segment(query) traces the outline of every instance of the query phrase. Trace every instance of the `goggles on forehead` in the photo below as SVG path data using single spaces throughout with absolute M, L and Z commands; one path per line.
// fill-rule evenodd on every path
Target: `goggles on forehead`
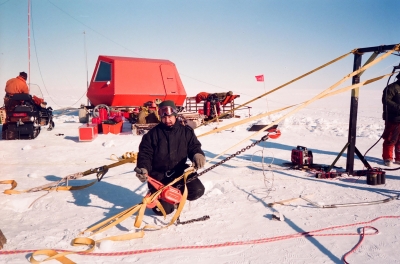
M 161 118 L 162 117 L 173 115 L 176 115 L 178 113 L 176 109 L 175 109 L 170 106 L 164 106 L 158 109 L 158 112 Z

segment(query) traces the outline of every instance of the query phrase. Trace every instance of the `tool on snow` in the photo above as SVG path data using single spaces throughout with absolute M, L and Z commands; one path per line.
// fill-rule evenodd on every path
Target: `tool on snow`
M 152 208 L 156 207 L 157 202 L 158 198 L 160 198 L 165 201 L 171 204 L 177 204 L 181 201 L 182 197 L 181 191 L 178 189 L 172 186 L 166 186 L 165 189 L 163 184 L 153 178 L 149 176 L 147 178 L 147 182 L 151 184 L 152 186 L 158 190 L 162 189 L 163 188 L 164 188 L 158 197 L 152 202 L 148 204 L 147 205 L 148 208 Z M 140 169 L 136 167 L 134 171 L 138 173 L 141 173 L 141 169 Z M 150 198 L 151 194 L 151 193 L 150 192 L 145 196 Z

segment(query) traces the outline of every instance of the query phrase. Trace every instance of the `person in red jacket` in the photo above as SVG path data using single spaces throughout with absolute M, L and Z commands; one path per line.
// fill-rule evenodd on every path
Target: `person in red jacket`
M 6 94 L 4 98 L 4 104 L 6 108 L 10 107 L 9 104 L 9 98 L 14 95 L 24 93 L 29 94 L 29 90 L 28 86 L 26 82 L 28 74 L 24 72 L 20 72 L 19 74 L 20 75 L 15 78 L 9 79 L 6 84 L 5 90 Z M 32 98 L 34 102 L 38 105 L 42 107 L 46 107 L 47 103 L 45 102 L 44 102 L 43 98 L 35 97 L 37 96 L 33 95 Z
M 18 76 L 7 81 L 5 89 L 6 95 L 12 95 L 20 93 L 29 93 L 29 89 L 26 83 L 27 77 L 27 73 L 23 72 L 20 72 Z
M 206 100 L 209 95 L 209 93 L 205 92 L 201 92 L 197 94 L 195 98 L 197 104 L 198 103 L 199 103 Z
M 29 93 L 29 89 L 27 84 L 26 83 L 26 79 L 28 78 L 28 74 L 25 73 L 27 72 L 20 72 L 18 76 L 7 81 L 5 91 L 6 91 L 6 95 L 4 97 L 4 105 L 7 109 L 9 106 L 9 98 L 15 94 L 24 93 Z
M 6 94 L 4 98 L 4 104 L 6 108 L 8 107 L 8 103 L 9 99 L 12 95 L 21 93 L 25 93 L 29 94 L 29 89 L 26 82 L 27 78 L 27 73 L 23 72 L 20 72 L 18 76 L 7 81 L 5 89 Z
M 211 95 L 210 93 L 204 92 L 199 92 L 195 97 L 196 103 L 199 103 L 203 101 L 206 101 L 209 95 Z M 233 93 L 234 92 L 230 91 L 226 93 L 225 92 L 215 93 L 214 93 L 218 98 L 218 100 L 222 102 L 226 97 L 232 95 Z

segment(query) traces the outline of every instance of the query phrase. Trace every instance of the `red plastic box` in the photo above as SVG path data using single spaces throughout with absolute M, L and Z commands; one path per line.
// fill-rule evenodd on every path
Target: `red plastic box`
M 98 125 L 96 124 L 85 124 L 79 127 L 79 141 L 93 141 L 98 135 Z
M 102 126 L 103 134 L 107 134 L 110 133 L 114 134 L 118 134 L 122 132 L 123 122 L 119 122 L 115 124 L 104 124 L 103 122 Z

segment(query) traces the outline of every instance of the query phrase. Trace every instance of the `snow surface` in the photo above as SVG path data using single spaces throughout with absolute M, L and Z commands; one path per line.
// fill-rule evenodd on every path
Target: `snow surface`
M 399 195 L 400 184 L 399 171 L 387 171 L 385 185 L 366 185 L 366 178 L 346 175 L 335 179 L 318 179 L 310 172 L 289 169 L 281 164 L 290 161 L 291 150 L 300 144 L 313 151 L 314 163 L 330 165 L 347 142 L 350 99 L 350 92 L 319 100 L 282 121 L 279 125 L 282 134 L 280 138 L 264 142 L 248 150 L 200 177 L 206 188 L 206 193 L 198 201 L 187 202 L 179 220 L 184 221 L 209 215 L 209 220 L 183 225 L 173 225 L 166 229 L 146 232 L 144 238 L 120 242 L 105 241 L 96 246 L 95 252 L 118 252 L 186 246 L 204 246 L 229 242 L 243 242 L 310 231 L 337 226 L 369 221 L 382 216 L 400 216 L 400 202 L 396 199 L 387 203 L 374 205 L 334 208 L 319 208 L 300 198 L 287 204 L 268 207 L 268 203 L 309 195 L 309 199 L 320 205 L 352 203 L 380 200 Z M 2 193 L 0 200 L 0 228 L 7 240 L 0 256 L 0 263 L 28 263 L 29 253 L 3 255 L 3 251 L 48 249 L 83 250 L 87 247 L 73 247 L 69 244 L 83 230 L 140 202 L 147 189 L 133 174 L 134 164 L 126 164 L 109 170 L 102 181 L 86 189 L 72 192 L 40 192 L 7 196 Z M 36 140 L 0 141 L 1 174 L 0 180 L 14 179 L 18 182 L 17 190 L 23 190 L 56 181 L 68 175 L 115 162 L 109 158 L 113 154 L 119 156 L 128 151 L 137 151 L 142 137 L 131 133 L 130 124 L 125 121 L 122 134 L 99 135 L 93 142 L 78 142 L 78 111 L 65 111 L 55 111 L 55 129 L 49 132 L 44 128 Z M 300 263 L 341 263 L 343 256 L 357 244 L 361 236 L 329 236 L 310 237 L 300 236 L 284 240 L 213 248 L 179 249 L 121 256 L 101 256 L 69 255 L 70 259 L 78 263 Z M 371 225 L 379 230 L 379 235 L 366 236 L 361 246 L 346 259 L 351 263 L 400 263 L 398 235 L 400 230 L 400 220 L 384 218 L 372 223 L 360 224 L 340 229 L 323 231 L 324 234 L 361 232 L 361 227 Z M 383 131 L 384 124 L 381 118 L 381 89 L 361 88 L 360 93 L 356 145 L 363 154 L 378 140 Z M 248 131 L 251 125 L 271 122 L 267 118 L 238 126 L 232 129 L 199 138 L 208 161 L 253 133 Z M 250 105 L 252 115 L 275 109 L 311 98 L 321 91 L 314 90 L 293 90 L 288 93 L 269 96 L 267 105 L 265 97 Z M 95 235 L 95 239 L 136 231 L 133 217 L 102 233 Z M 373 167 L 381 167 L 381 141 L 367 153 L 367 159 Z M 171 215 L 166 220 L 146 210 L 144 224 L 161 225 L 168 223 Z M 241 120 L 248 116 L 248 110 L 241 110 L 236 112 L 241 118 L 224 119 L 219 126 Z M 69 183 L 73 185 L 82 185 L 95 179 L 94 174 Z M 259 139 L 259 135 L 228 152 L 231 154 Z M 217 123 L 196 129 L 197 136 L 212 129 Z M 346 151 L 336 163 L 337 167 L 346 168 Z M 360 159 L 354 159 L 355 170 L 364 169 Z M 273 220 L 273 213 L 284 215 L 284 221 Z M 279 113 L 270 118 L 274 121 L 285 113 Z M 0 185 L 1 191 L 8 189 L 10 185 Z M 46 263 L 59 263 L 53 260 Z

